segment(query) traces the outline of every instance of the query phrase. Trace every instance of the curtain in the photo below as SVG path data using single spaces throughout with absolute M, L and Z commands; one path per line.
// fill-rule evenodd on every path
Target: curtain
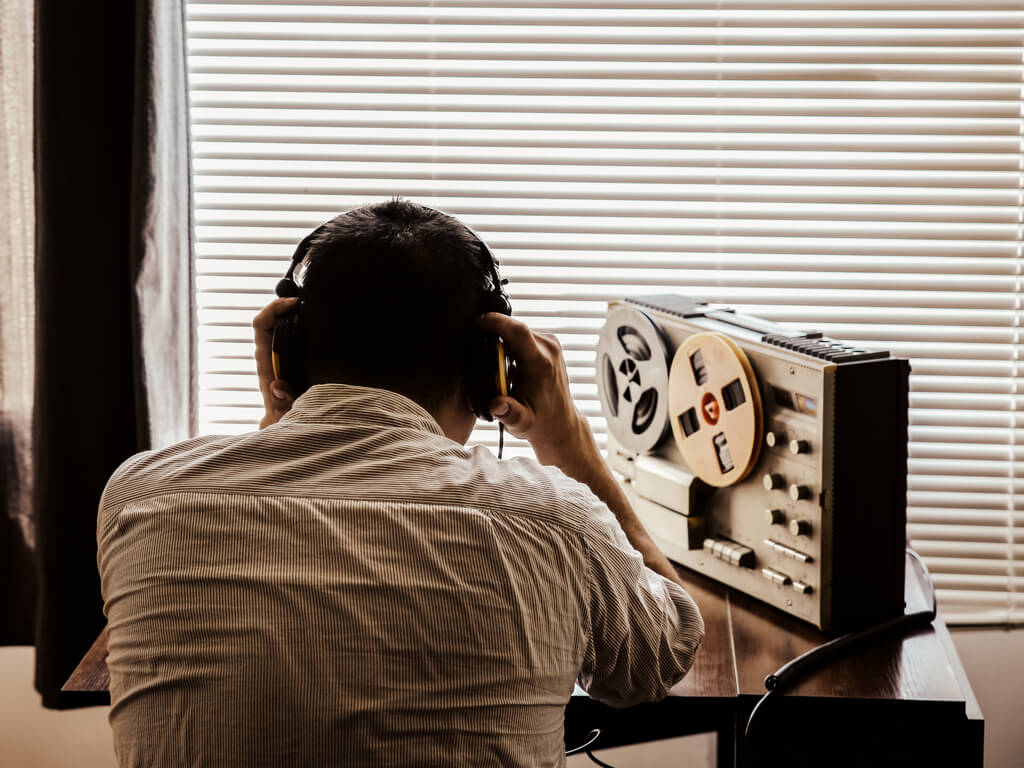
M 106 481 L 119 464 L 137 451 L 184 439 L 194 431 L 192 364 L 193 333 L 187 105 L 182 6 L 168 0 L 122 0 L 101 4 L 62 0 L 37 0 L 35 78 L 36 300 L 33 444 L 36 601 L 36 685 L 47 707 L 66 707 L 89 702 L 62 697 L 59 688 L 104 625 L 96 564 L 95 527 L 97 504 Z
M 32 643 L 35 583 L 30 549 L 34 541 L 31 517 L 31 405 L 33 385 L 33 348 L 34 296 L 33 292 L 32 115 L 32 0 L 6 0 L 0 7 L 0 177 L 6 181 L 0 185 L 0 279 L 0 499 L 7 513 L 0 517 L 0 644 Z

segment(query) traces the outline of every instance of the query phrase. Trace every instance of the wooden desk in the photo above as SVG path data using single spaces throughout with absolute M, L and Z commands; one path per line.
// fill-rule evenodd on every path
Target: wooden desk
M 774 693 L 757 716 L 761 736 L 747 749 L 741 739 L 751 710 L 765 692 L 764 678 L 792 659 L 831 638 L 812 627 L 769 606 L 684 568 L 678 569 L 703 614 L 707 635 L 693 668 L 663 701 L 618 711 L 583 696 L 574 696 L 566 711 L 566 743 L 572 747 L 583 743 L 592 727 L 603 730 L 595 749 L 717 730 L 719 765 L 786 766 L 790 768 L 921 766 L 968 768 L 983 766 L 983 717 L 941 615 L 932 626 L 909 635 L 880 638 L 818 667 L 780 696 Z M 912 610 L 926 605 L 919 575 L 907 565 L 907 601 Z
M 707 632 L 693 669 L 662 702 L 617 710 L 586 697 L 574 695 L 566 709 L 566 744 L 572 747 L 583 743 L 592 727 L 603 731 L 595 749 L 710 731 L 718 732 L 719 765 L 784 765 L 794 767 L 919 765 L 964 768 L 982 765 L 983 717 L 941 616 L 933 626 L 908 636 L 883 638 L 831 661 L 779 697 L 775 693 L 758 715 L 762 737 L 746 752 L 741 736 L 751 709 L 764 692 L 763 679 L 792 658 L 829 639 L 815 629 L 768 606 L 681 567 L 688 589 L 701 608 Z M 94 693 L 107 691 L 110 678 L 106 667 L 107 633 L 104 629 L 62 690 Z M 922 589 L 913 569 L 908 567 L 907 595 L 910 606 L 923 605 Z

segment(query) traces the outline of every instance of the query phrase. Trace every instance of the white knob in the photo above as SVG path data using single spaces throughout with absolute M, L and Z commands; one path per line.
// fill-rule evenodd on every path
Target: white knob
M 810 534 L 811 528 L 809 521 L 802 519 L 796 519 L 789 522 L 789 529 L 792 534 L 796 536 L 805 536 Z
M 805 485 L 793 484 L 789 488 L 789 494 L 791 499 L 795 501 L 807 499 L 811 498 L 811 491 L 809 487 Z

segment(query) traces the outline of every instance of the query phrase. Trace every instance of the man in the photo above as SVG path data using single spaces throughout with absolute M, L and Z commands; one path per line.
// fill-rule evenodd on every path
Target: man
M 668 561 L 650 540 L 604 463 L 586 421 L 571 401 L 565 365 L 557 342 L 507 315 L 479 311 L 494 286 L 477 237 L 451 216 L 397 199 L 341 214 L 320 230 L 308 246 L 298 298 L 278 299 L 254 319 L 260 386 L 267 410 L 260 431 L 236 437 L 202 437 L 132 458 L 115 473 L 103 496 L 98 525 L 99 563 L 110 631 L 111 715 L 116 750 L 121 765 L 560 765 L 564 762 L 563 715 L 576 679 L 595 697 L 619 706 L 659 698 L 689 669 L 704 632 L 700 616 Z M 531 442 L 538 460 L 499 460 L 484 448 L 464 448 L 477 419 L 467 400 L 466 349 L 483 331 L 500 335 L 517 368 L 511 396 L 495 396 L 488 406 L 513 435 Z M 302 375 L 310 387 L 295 400 L 289 382 L 273 379 L 270 348 L 275 319 L 297 311 L 302 319 Z

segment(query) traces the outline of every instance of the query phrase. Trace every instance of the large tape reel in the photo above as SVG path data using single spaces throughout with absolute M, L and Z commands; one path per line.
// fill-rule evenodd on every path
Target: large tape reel
M 642 454 L 653 450 L 666 434 L 668 417 L 668 351 L 660 331 L 647 315 L 634 308 L 619 306 L 610 312 L 599 336 L 596 365 L 597 383 L 602 412 L 615 439 L 627 449 Z
M 705 332 L 692 335 L 676 351 L 669 374 L 669 403 L 670 421 L 676 442 L 687 464 L 696 475 L 712 486 L 724 487 L 740 481 L 749 474 L 757 460 L 761 444 L 763 417 L 760 393 L 753 369 L 745 353 L 728 337 L 719 333 Z

